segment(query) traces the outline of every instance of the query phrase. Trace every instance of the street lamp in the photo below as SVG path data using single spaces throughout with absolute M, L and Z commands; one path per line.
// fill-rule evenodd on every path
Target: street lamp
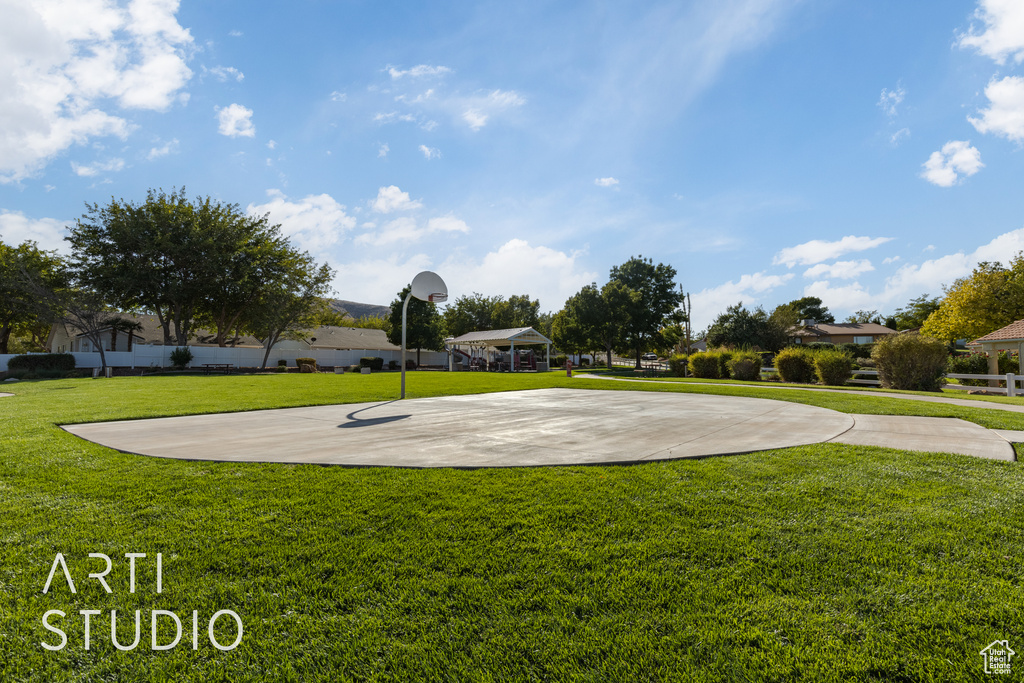
M 435 273 L 428 271 L 423 271 L 416 275 L 412 281 L 410 293 L 406 297 L 403 303 L 402 316 L 401 370 L 401 398 L 405 399 L 406 371 L 406 347 L 407 307 L 412 297 L 433 303 L 447 301 L 447 287 L 443 280 Z

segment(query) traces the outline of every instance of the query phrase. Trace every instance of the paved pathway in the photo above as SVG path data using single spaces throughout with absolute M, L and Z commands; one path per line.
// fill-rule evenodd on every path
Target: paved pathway
M 159 457 L 250 462 L 307 463 L 367 466 L 444 467 L 486 467 L 624 463 L 731 454 L 833 441 L 967 454 L 1012 461 L 1014 449 L 1002 435 L 956 419 L 849 415 L 818 407 L 756 398 L 674 393 L 599 391 L 580 389 L 545 389 L 485 394 L 73 425 L 64 426 L 70 433 L 122 451 Z

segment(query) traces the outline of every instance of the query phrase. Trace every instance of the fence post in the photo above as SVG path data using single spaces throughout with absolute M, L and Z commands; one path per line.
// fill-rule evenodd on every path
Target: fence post
M 1006 373 L 1006 379 L 1007 397 L 1016 397 L 1016 376 L 1012 373 Z

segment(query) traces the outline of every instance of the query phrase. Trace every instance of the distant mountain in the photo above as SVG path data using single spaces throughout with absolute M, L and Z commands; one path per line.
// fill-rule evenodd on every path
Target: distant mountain
M 386 305 L 382 305 L 362 303 L 344 300 L 330 299 L 329 304 L 333 310 L 342 315 L 347 315 L 355 319 L 365 316 L 374 316 L 387 318 L 390 314 L 390 307 Z

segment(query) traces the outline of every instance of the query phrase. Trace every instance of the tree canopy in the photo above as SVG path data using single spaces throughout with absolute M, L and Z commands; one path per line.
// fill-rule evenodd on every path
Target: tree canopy
M 720 314 L 707 331 L 706 340 L 709 346 L 728 346 L 736 348 L 752 348 L 776 352 L 785 346 L 787 339 L 787 329 L 760 307 L 749 311 L 741 302 L 727 308 L 726 312 Z
M 920 328 L 931 314 L 939 309 L 941 300 L 939 297 L 930 298 L 926 294 L 913 299 L 904 307 L 897 309 L 893 315 L 886 319 L 886 326 L 899 331 Z
M 514 295 L 506 299 L 502 295 L 486 296 L 475 292 L 472 296 L 461 296 L 445 308 L 443 315 L 448 333 L 455 337 L 474 331 L 531 327 L 537 329 L 540 325 L 539 300 L 531 300 L 529 295 Z
M 112 199 L 107 205 L 87 204 L 87 211 L 71 229 L 67 239 L 72 248 L 71 269 L 79 284 L 121 310 L 152 311 L 164 329 L 164 343 L 187 344 L 195 326 L 204 325 L 215 331 L 217 343 L 224 347 L 230 333 L 241 328 L 261 300 L 291 286 L 293 295 L 305 291 L 303 276 L 318 270 L 310 255 L 292 248 L 280 232 L 280 226 L 270 224 L 267 216 L 248 216 L 237 206 L 206 198 L 187 199 L 184 188 L 167 193 L 150 189 L 144 203 Z
M 411 297 L 407 310 L 406 349 L 415 348 L 417 352 L 416 366 L 420 365 L 420 349 L 438 351 L 443 350 L 446 333 L 445 322 L 434 303 Z M 391 304 L 391 312 L 389 317 L 390 329 L 388 339 L 392 344 L 401 345 L 402 339 L 402 310 L 405 299 L 412 289 L 410 284 L 402 289 L 397 298 Z
M 609 283 L 618 283 L 629 294 L 624 297 L 610 297 L 605 304 L 615 303 L 616 307 L 607 309 L 607 314 L 619 320 L 620 342 L 622 346 L 635 352 L 636 367 L 640 368 L 642 351 L 648 350 L 663 327 L 681 322 L 682 315 L 678 308 L 682 300 L 682 294 L 675 282 L 676 272 L 674 267 L 660 263 L 655 265 L 652 260 L 635 256 L 623 264 L 611 269 Z
M 63 260 L 54 252 L 40 250 L 34 241 L 26 241 L 16 247 L 0 242 L 0 353 L 7 354 L 12 336 L 27 335 L 37 339 L 46 334 L 52 321 L 52 313 L 33 287 L 33 283 L 53 289 L 66 285 L 66 274 Z
M 795 325 L 801 320 L 811 319 L 818 323 L 830 324 L 835 322 L 834 317 L 819 297 L 808 296 L 777 306 L 770 315 L 787 328 Z
M 1009 269 L 999 263 L 981 262 L 969 276 L 958 279 L 946 290 L 938 308 L 925 321 L 920 332 L 950 343 L 958 339 L 974 339 L 1024 318 L 1024 255 L 1018 253 L 1010 262 Z

